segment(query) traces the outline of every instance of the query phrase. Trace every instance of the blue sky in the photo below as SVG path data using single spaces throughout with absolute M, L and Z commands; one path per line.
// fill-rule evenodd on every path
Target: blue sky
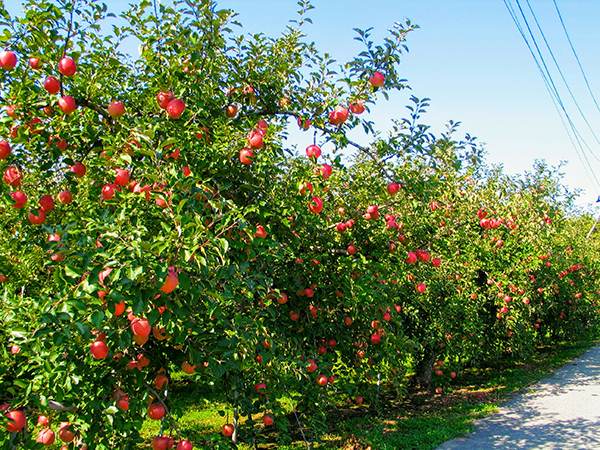
M 592 184 L 570 141 L 538 71 L 502 0 L 382 0 L 369 2 L 352 0 L 311 0 L 315 8 L 309 13 L 314 23 L 305 29 L 309 39 L 315 41 L 319 50 L 342 62 L 350 59 L 362 49 L 361 44 L 353 39 L 356 35 L 352 29 L 374 27 L 372 34 L 375 41 L 383 38 L 395 22 L 408 18 L 421 28 L 408 35 L 409 52 L 403 58 L 399 71 L 413 90 L 394 94 L 387 102 L 383 97 L 371 111 L 371 117 L 383 131 L 390 127 L 390 119 L 406 116 L 404 107 L 410 95 L 431 98 L 431 106 L 423 122 L 432 125 L 433 132 L 441 132 L 449 119 L 462 122 L 460 134 L 469 133 L 485 143 L 489 163 L 504 165 L 506 173 L 515 174 L 531 169 L 535 159 L 545 159 L 551 166 L 566 160 L 564 183 L 573 189 L 586 189 L 578 204 L 595 208 L 599 192 Z M 597 56 L 600 52 L 600 2 L 596 0 L 556 0 L 595 95 L 600 99 L 600 69 Z M 593 129 L 600 135 L 600 114 L 591 99 L 569 47 L 551 0 L 529 0 L 572 89 Z M 218 7 L 235 9 L 244 28 L 235 32 L 253 33 L 262 32 L 270 36 L 277 36 L 282 32 L 298 8 L 295 0 L 219 0 Z M 600 147 L 584 124 L 557 73 L 553 71 L 553 75 L 568 112 L 594 153 L 600 159 Z M 302 149 L 310 139 L 307 134 L 293 133 L 290 137 Z M 592 170 L 600 174 L 600 162 L 588 153 Z M 121 2 L 108 0 L 109 9 L 117 11 L 123 7 Z M 545 54 L 547 62 L 551 65 L 551 58 Z M 526 0 L 519 0 L 525 9 Z

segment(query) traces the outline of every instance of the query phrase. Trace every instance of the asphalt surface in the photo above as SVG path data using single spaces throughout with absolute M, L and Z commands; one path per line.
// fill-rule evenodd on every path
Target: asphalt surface
M 465 437 L 454 439 L 440 446 L 437 450 L 523 449 L 560 450 L 600 449 L 600 345 L 593 348 L 556 371 L 551 377 L 544 379 L 500 406 L 498 413 L 475 422 L 477 429 Z

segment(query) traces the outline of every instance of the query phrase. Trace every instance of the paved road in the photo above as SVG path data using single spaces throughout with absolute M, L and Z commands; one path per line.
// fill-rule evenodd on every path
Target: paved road
M 496 414 L 475 422 L 477 429 L 465 437 L 450 440 L 436 450 L 530 449 L 547 450 L 580 450 L 600 449 L 600 346 L 597 346 L 559 369 L 549 378 L 542 380 L 528 390 L 505 403 Z

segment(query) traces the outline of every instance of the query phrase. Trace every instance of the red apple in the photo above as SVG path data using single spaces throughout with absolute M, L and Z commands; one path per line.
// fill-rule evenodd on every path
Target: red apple
M 14 52 L 6 50 L 0 52 L 0 67 L 5 70 L 11 70 L 15 67 L 17 62 L 17 58 Z
M 317 378 L 317 384 L 322 387 L 327 385 L 328 381 L 328 380 L 327 376 L 323 375 L 322 375 Z
M 168 104 L 166 109 L 169 116 L 174 119 L 179 119 L 185 110 L 185 103 L 180 99 L 173 99 Z
M 349 112 L 347 111 L 349 110 L 344 107 L 340 106 L 338 106 L 335 110 L 330 112 L 329 115 L 329 120 L 330 124 L 336 126 L 340 125 L 345 122 L 348 118 Z
M 424 283 L 420 283 L 416 285 L 416 290 L 420 293 L 424 293 L 426 290 L 426 285 Z
M 257 227 L 257 231 L 255 233 L 255 237 L 262 238 L 266 238 L 267 234 L 265 229 L 262 225 L 258 225 Z
M 151 331 L 151 327 L 147 319 L 143 318 L 135 317 L 131 322 L 131 328 L 134 335 L 144 337 L 149 336 Z
M 378 88 L 384 85 L 385 79 L 384 75 L 380 72 L 376 71 L 370 76 L 369 80 L 370 84 L 374 87 Z
M 183 440 L 179 442 L 176 448 L 176 450 L 191 450 L 193 449 L 193 445 L 190 441 L 186 440 Z
M 259 149 L 263 147 L 263 134 L 260 132 L 252 131 L 248 136 L 248 143 L 252 148 Z
M 227 437 L 232 436 L 234 432 L 234 426 L 231 424 L 224 424 L 222 428 L 222 434 Z
M 18 410 L 12 410 L 4 415 L 9 419 L 5 426 L 9 432 L 17 432 L 21 430 L 24 426 L 26 422 L 26 416 L 22 411 Z
M 400 187 L 400 186 L 398 183 L 394 182 L 387 184 L 387 190 L 390 194 L 394 195 L 399 191 Z
M 49 426 L 50 424 L 49 418 L 43 415 L 39 415 L 41 416 L 38 416 L 38 425 L 41 426 Z
M 59 62 L 59 70 L 62 75 L 69 77 L 73 76 L 76 72 L 76 65 L 72 58 L 68 57 L 63 57 Z
M 439 267 L 441 265 L 441 261 L 440 258 L 436 257 L 431 260 L 433 266 L 435 267 Z
M 10 154 L 11 153 L 11 149 L 10 144 L 6 141 L 1 139 L 0 144 L 0 160 L 6 159 Z
M 172 292 L 179 284 L 178 277 L 177 273 L 174 267 L 169 267 L 167 277 L 161 289 L 162 292 L 168 294 Z
M 313 197 L 310 202 L 309 206 L 309 210 L 313 213 L 315 214 L 319 214 L 322 210 L 323 206 L 323 204 L 322 200 L 318 197 Z
M 60 81 L 56 78 L 52 76 L 50 76 L 45 79 L 43 86 L 47 92 L 51 94 L 55 94 L 59 92 L 60 90 Z
M 72 442 L 75 438 L 75 433 L 74 433 L 69 429 L 71 425 L 69 422 L 62 422 L 59 427 L 59 431 L 58 433 L 59 437 L 63 442 L 68 443 Z
M 69 190 L 65 190 L 60 192 L 57 196 L 58 201 L 63 204 L 68 204 L 72 202 L 72 195 Z
M 372 335 L 371 338 L 372 343 L 377 344 L 380 342 L 381 338 L 382 337 L 378 334 L 376 333 Z
M 357 100 L 359 101 L 355 101 L 351 102 L 350 107 L 350 111 L 355 114 L 360 114 L 364 112 L 365 111 L 364 102 L 363 100 Z
M 313 157 L 317 158 L 321 156 L 321 148 L 316 145 L 309 145 L 306 149 L 306 153 L 308 157 Z
M 110 116 L 114 118 L 122 116 L 125 112 L 125 108 L 123 104 L 119 101 L 114 100 L 116 101 L 113 101 L 108 105 L 107 110 Z
M 83 163 L 79 162 L 77 162 L 72 166 L 71 166 L 69 170 L 74 173 L 77 178 L 81 178 L 85 175 L 86 171 L 86 167 Z
M 58 100 L 58 105 L 62 112 L 67 115 L 71 113 L 76 110 L 77 106 L 75 101 L 73 97 L 71 96 L 64 96 Z
M 353 255 L 356 254 L 357 250 L 355 246 L 354 245 L 350 245 L 349 247 L 348 245 L 347 251 L 349 255 Z
M 165 407 L 161 404 L 157 403 L 153 404 L 151 404 L 148 408 L 148 415 L 151 419 L 155 420 L 159 420 L 163 418 L 166 413 Z
M 51 196 L 47 195 L 43 195 L 39 200 L 39 204 L 41 208 L 44 212 L 49 212 L 53 210 L 55 205 L 54 200 Z
M 230 118 L 234 118 L 236 117 L 238 112 L 238 108 L 236 105 L 230 104 L 229 106 L 228 104 L 225 110 L 226 116 Z
M 117 168 L 114 170 L 116 171 L 115 184 L 116 184 L 120 186 L 126 186 L 129 182 L 130 176 L 128 171 L 123 169 Z
M 244 149 L 240 151 L 239 158 L 241 163 L 246 164 L 250 164 L 252 163 L 254 158 L 253 151 L 252 149 Z
M 100 340 L 95 340 L 91 345 L 90 351 L 91 351 L 92 356 L 96 359 L 103 359 L 107 357 L 109 353 L 109 350 L 105 342 L 104 342 Z
M 14 191 L 9 193 L 9 194 L 13 199 L 15 202 L 12 206 L 16 209 L 22 209 L 27 201 L 27 197 L 23 192 L 19 191 Z
M 318 171 L 319 169 L 321 173 L 324 180 L 330 177 L 332 173 L 332 168 L 331 166 L 327 164 L 323 164 L 323 165 L 317 168 Z
M 40 59 L 35 57 L 31 57 L 33 58 L 29 58 L 29 64 L 32 69 L 37 69 L 40 67 L 40 63 L 41 63 Z
M 406 263 L 410 264 L 414 264 L 417 262 L 418 258 L 416 254 L 412 252 L 409 252 L 407 257 L 405 260 Z
M 40 209 L 37 216 L 34 214 L 30 212 L 28 216 L 30 223 L 36 225 L 40 225 L 44 223 L 46 218 L 46 216 L 45 212 L 41 209 Z
M 265 426 L 269 426 L 273 424 L 274 422 L 274 420 L 270 414 L 265 414 L 262 419 Z
M 23 178 L 22 172 L 18 168 L 10 167 L 6 169 L 3 177 L 4 181 L 11 187 L 19 187 Z

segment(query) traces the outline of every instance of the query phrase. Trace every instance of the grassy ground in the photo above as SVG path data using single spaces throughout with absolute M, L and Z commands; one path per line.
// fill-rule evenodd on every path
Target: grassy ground
M 550 348 L 539 348 L 537 354 L 525 360 L 505 359 L 497 360 L 491 367 L 465 370 L 441 396 L 422 391 L 412 392 L 400 401 L 384 400 L 376 410 L 364 404 L 330 412 L 327 422 L 329 433 L 314 437 L 305 429 L 311 448 L 326 450 L 333 449 L 359 450 L 369 447 L 379 450 L 415 449 L 424 450 L 433 449 L 443 442 L 472 430 L 472 421 L 494 412 L 501 403 L 520 390 L 547 376 L 554 370 L 593 346 L 597 342 L 586 342 L 575 344 L 565 344 Z M 231 417 L 233 413 L 224 406 L 202 400 L 202 395 L 180 381 L 174 380 L 173 396 L 183 405 L 177 420 L 186 437 L 196 443 L 195 447 L 219 448 L 219 442 L 225 449 L 226 439 L 220 433 L 220 428 L 226 421 L 218 412 L 223 411 Z M 289 445 L 276 444 L 278 436 L 261 433 L 267 438 L 258 444 L 256 448 L 289 450 L 308 448 L 298 428 L 288 430 L 297 441 Z M 150 439 L 158 432 L 158 424 L 147 421 L 142 434 Z M 238 449 L 244 450 L 252 448 L 241 444 Z

